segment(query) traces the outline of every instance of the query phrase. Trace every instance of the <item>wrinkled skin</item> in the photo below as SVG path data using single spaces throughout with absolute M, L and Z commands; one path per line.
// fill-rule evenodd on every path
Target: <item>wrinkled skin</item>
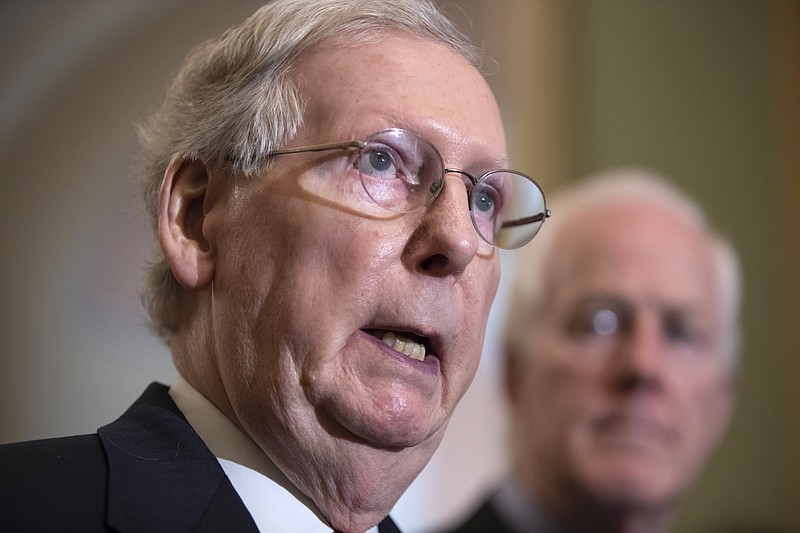
M 453 409 L 473 378 L 479 360 L 487 317 L 499 280 L 499 264 L 495 251 L 480 240 L 470 222 L 466 189 L 457 176 L 448 175 L 443 191 L 431 206 L 408 214 L 364 216 L 313 193 L 315 179 L 341 179 L 326 163 L 332 154 L 308 153 L 279 157 L 262 177 L 234 181 L 214 164 L 184 163 L 166 180 L 162 192 L 162 242 L 179 282 L 191 292 L 192 320 L 173 342 L 176 364 L 184 377 L 238 424 L 316 505 L 336 530 L 363 531 L 383 518 L 436 449 Z M 479 72 L 450 51 L 421 40 L 393 37 L 366 46 L 322 48 L 302 59 L 295 76 L 307 106 L 305 125 L 287 147 L 361 139 L 382 128 L 401 127 L 422 135 L 438 147 L 447 165 L 479 174 L 507 164 L 503 129 L 494 98 Z M 393 329 L 428 337 L 433 352 L 418 362 L 393 350 L 367 332 L 372 328 Z

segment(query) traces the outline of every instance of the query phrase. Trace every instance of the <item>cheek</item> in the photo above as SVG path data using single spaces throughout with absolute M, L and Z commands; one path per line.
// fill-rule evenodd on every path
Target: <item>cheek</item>
M 484 317 L 488 319 L 488 314 L 494 301 L 498 288 L 501 274 L 500 270 L 499 259 L 488 260 L 487 270 L 488 271 L 483 278 L 486 279 L 486 287 L 481 292 L 485 297 Z
M 220 264 L 227 268 L 226 274 L 232 285 L 244 286 L 253 301 L 271 294 L 278 305 L 284 305 L 291 296 L 301 293 L 306 301 L 311 293 L 323 297 L 340 289 L 352 291 L 355 284 L 364 282 L 364 278 L 386 270 L 386 257 L 393 250 L 399 231 L 389 232 L 391 224 L 380 224 L 296 197 L 284 191 L 276 191 L 275 195 L 256 195 L 231 212 L 230 220 L 226 221 L 227 232 L 221 240 Z M 349 295 L 350 299 L 360 297 L 368 287 Z
M 319 258 L 323 261 L 331 261 L 337 270 L 338 277 L 345 280 L 354 279 L 361 283 L 365 284 L 360 293 L 351 295 L 358 297 L 375 289 L 380 280 L 389 275 L 393 265 L 399 265 L 398 257 L 402 248 L 403 234 L 400 228 L 394 227 L 389 223 L 371 221 L 367 222 L 360 221 L 356 224 L 337 224 L 327 223 L 319 239 L 318 246 L 324 257 Z
M 467 271 L 459 281 L 458 290 L 460 294 L 461 334 L 459 341 L 464 348 L 474 353 L 474 357 L 467 361 L 460 361 L 456 370 L 473 377 L 478 368 L 485 336 L 488 317 L 498 288 L 500 273 L 498 262 L 496 258 L 487 259 L 476 257 L 469 266 Z M 449 375 L 454 374 L 453 369 L 449 369 Z
M 465 274 L 459 281 L 460 290 L 464 300 L 464 308 L 467 319 L 479 325 L 479 331 L 482 338 L 489 314 L 497 292 L 500 278 L 500 270 L 499 261 L 496 257 L 486 258 L 476 256 L 469 265 Z
M 582 353 L 582 348 L 562 337 L 554 326 L 538 329 L 531 336 L 531 344 L 535 346 L 538 338 L 539 345 L 535 348 L 536 353 L 541 354 L 533 373 L 538 377 L 538 386 L 547 391 L 553 400 L 565 404 L 572 404 L 579 403 L 581 399 L 598 386 L 600 372 L 586 360 L 586 354 Z
M 540 426 L 540 430 L 548 432 L 561 431 L 572 425 L 580 415 L 586 388 L 579 374 L 573 369 L 553 359 L 548 355 L 542 355 L 540 360 L 531 362 L 531 367 L 525 370 L 529 376 L 526 380 L 521 408 L 531 414 L 535 425 Z
M 698 449 L 698 454 L 703 455 L 718 444 L 727 428 L 732 407 L 732 392 L 730 384 L 716 380 L 698 385 L 692 395 L 686 395 L 687 399 L 683 408 L 686 421 L 691 420 L 692 427 L 686 429 L 687 434 L 694 439 L 694 447 Z
M 529 411 L 532 437 L 542 441 L 542 447 L 550 457 L 563 457 L 573 454 L 582 455 L 586 453 L 590 444 L 590 422 L 596 410 L 601 407 L 603 399 L 597 391 L 599 385 L 595 373 L 580 366 L 564 362 L 555 346 L 543 346 L 541 353 L 545 359 L 529 372 L 536 378 L 528 380 L 526 397 L 527 405 L 523 407 Z

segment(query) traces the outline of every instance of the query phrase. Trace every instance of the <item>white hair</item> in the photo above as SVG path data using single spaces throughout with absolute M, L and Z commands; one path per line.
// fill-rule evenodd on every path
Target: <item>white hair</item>
M 596 207 L 633 201 L 641 201 L 666 209 L 707 235 L 714 263 L 715 277 L 719 287 L 722 328 L 722 348 L 730 368 L 735 369 L 738 364 L 741 336 L 739 317 L 742 287 L 739 259 L 729 241 L 712 229 L 703 211 L 697 203 L 668 183 L 665 178 L 643 169 L 616 169 L 592 176 L 554 195 L 547 205 L 553 213 L 534 241 L 519 252 L 511 293 L 511 300 L 505 319 L 504 340 L 507 346 L 513 348 L 509 353 L 525 353 L 524 347 L 518 345 L 530 329 L 530 325 L 539 313 L 547 311 L 544 299 L 547 268 L 563 235 L 561 229 L 574 217 Z
M 158 193 L 165 168 L 176 159 L 217 161 L 228 165 L 234 174 L 250 178 L 264 167 L 267 154 L 293 136 L 303 124 L 304 100 L 291 75 L 299 58 L 322 44 L 349 45 L 377 42 L 391 34 L 405 34 L 448 47 L 479 69 L 481 58 L 479 51 L 429 0 L 276 0 L 264 6 L 239 25 L 231 28 L 218 38 L 201 44 L 191 51 L 173 82 L 161 107 L 139 130 L 142 147 L 141 166 L 146 209 L 155 232 L 157 225 Z M 155 330 L 167 339 L 177 328 L 179 286 L 161 252 L 158 248 L 150 265 L 143 300 Z

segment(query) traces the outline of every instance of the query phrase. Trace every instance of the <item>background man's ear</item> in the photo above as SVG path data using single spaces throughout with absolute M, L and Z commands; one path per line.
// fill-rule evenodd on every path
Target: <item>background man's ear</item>
M 158 220 L 158 231 L 160 244 L 167 260 L 177 281 L 188 290 L 201 291 L 209 286 L 214 276 L 214 248 L 203 234 L 204 210 L 204 203 L 209 184 L 208 169 L 202 161 L 177 158 L 170 163 L 165 172 L 160 189 Z
M 517 404 L 519 400 L 521 383 L 521 373 L 525 371 L 524 362 L 519 358 L 524 357 L 515 351 L 511 343 L 504 343 L 504 353 L 502 359 L 502 370 L 503 388 L 507 402 L 513 406 Z

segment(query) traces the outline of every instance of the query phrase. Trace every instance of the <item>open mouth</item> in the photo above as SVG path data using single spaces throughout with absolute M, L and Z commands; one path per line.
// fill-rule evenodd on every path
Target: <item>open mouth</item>
M 426 353 L 430 352 L 430 348 L 428 339 L 412 333 L 406 332 L 397 332 L 388 330 L 376 329 L 365 330 L 373 336 L 381 340 L 387 345 L 397 351 L 404 354 L 413 359 L 423 361 L 425 358 Z

